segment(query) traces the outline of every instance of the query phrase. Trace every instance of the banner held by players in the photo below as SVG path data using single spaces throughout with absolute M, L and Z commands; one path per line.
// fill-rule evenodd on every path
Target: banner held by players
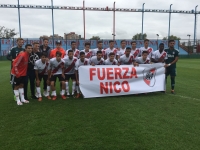
M 132 65 L 113 66 L 107 65 L 109 66 L 83 66 L 79 67 L 79 72 L 82 72 L 79 75 L 80 88 L 84 97 L 86 98 L 99 97 L 116 96 L 120 95 L 124 95 L 144 93 L 160 91 L 164 91 L 165 89 L 165 69 L 163 64 L 161 63 L 157 63 L 159 64 L 151 64 L 141 65 L 138 67 L 130 66 Z

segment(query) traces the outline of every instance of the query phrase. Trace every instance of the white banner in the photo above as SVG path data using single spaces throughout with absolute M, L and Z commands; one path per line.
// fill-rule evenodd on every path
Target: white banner
M 110 65 L 88 66 L 80 66 L 79 69 L 79 76 L 80 88 L 82 93 L 85 98 L 100 97 L 114 96 L 121 95 L 135 94 L 153 92 L 160 91 L 164 91 L 165 89 L 165 71 L 164 64 L 160 63 L 156 64 L 150 64 L 140 65 L 139 67 L 135 67 L 131 65 L 123 65 L 119 66 L 115 65 Z

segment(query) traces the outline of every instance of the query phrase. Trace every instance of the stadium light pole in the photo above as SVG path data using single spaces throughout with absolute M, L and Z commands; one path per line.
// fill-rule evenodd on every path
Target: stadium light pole
M 157 35 L 157 50 L 158 48 L 158 42 L 159 34 L 155 34 Z
M 197 10 L 198 4 L 195 8 L 195 13 L 194 11 L 195 15 L 194 28 L 194 46 L 196 46 L 196 31 L 197 17 L 197 12 L 196 14 Z
M 84 32 L 84 41 L 85 39 L 85 0 L 83 0 L 83 20 Z
M 143 28 L 144 16 L 144 7 L 145 3 L 143 3 L 142 8 L 142 33 L 141 38 L 143 41 Z
M 54 21 L 53 8 L 53 0 L 51 0 L 52 14 L 52 30 L 53 34 L 52 38 L 53 44 L 53 49 L 54 47 Z
M 115 40 L 115 3 L 114 1 L 113 8 L 113 35 L 112 33 L 113 37 L 114 42 Z
M 170 4 L 170 8 L 169 17 L 169 23 L 168 36 L 168 41 L 170 37 L 170 32 L 171 20 L 171 8 L 173 4 Z
M 20 17 L 20 13 L 19 0 L 18 1 L 18 15 L 19 27 L 20 39 L 21 37 L 21 24 Z

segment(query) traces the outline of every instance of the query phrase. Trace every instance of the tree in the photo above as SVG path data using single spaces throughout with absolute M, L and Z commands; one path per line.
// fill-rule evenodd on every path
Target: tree
M 15 29 L 10 29 L 3 27 L 5 26 L 0 26 L 0 38 L 12 38 L 16 35 L 18 34 L 15 32 Z
M 100 37 L 98 36 L 91 36 L 93 37 L 89 39 L 91 40 L 100 40 Z
M 181 38 L 173 35 L 172 34 L 169 38 L 169 40 L 181 40 Z M 163 40 L 167 40 L 168 38 L 169 37 L 164 37 Z
M 143 39 L 142 37 L 142 33 L 137 33 L 137 34 L 133 36 L 132 40 L 142 40 L 147 39 L 147 34 L 145 32 L 143 35 Z

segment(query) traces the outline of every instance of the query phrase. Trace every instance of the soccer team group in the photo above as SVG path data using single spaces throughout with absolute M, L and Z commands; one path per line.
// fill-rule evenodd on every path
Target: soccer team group
M 79 87 L 79 73 L 82 74 L 78 70 L 79 67 L 85 65 L 132 65 L 137 66 L 140 64 L 161 63 L 165 63 L 164 67 L 166 68 L 166 80 L 169 74 L 171 78 L 171 93 L 174 94 L 175 79 L 176 73 L 176 62 L 178 61 L 179 51 L 174 48 L 175 42 L 174 40 L 169 40 L 169 48 L 164 49 L 164 44 L 162 43 L 159 44 L 159 49 L 153 52 L 153 48 L 149 47 L 149 39 L 144 40 L 144 47 L 138 48 L 136 46 L 136 41 L 131 41 L 131 47 L 126 47 L 126 41 L 124 40 L 121 41 L 121 48 L 115 48 L 114 45 L 115 42 L 112 40 L 109 41 L 109 46 L 107 49 L 103 49 L 103 42 L 98 40 L 96 49 L 90 49 L 90 43 L 85 43 L 85 50 L 77 50 L 77 43 L 73 41 L 71 43 L 71 49 L 65 51 L 62 47 L 61 48 L 62 44 L 60 40 L 56 41 L 56 48 L 51 50 L 48 44 L 48 39 L 43 39 L 43 45 L 40 46 L 39 43 L 35 42 L 31 45 L 32 44 L 26 44 L 24 50 L 22 47 L 25 41 L 21 38 L 17 38 L 17 46 L 12 48 L 9 53 L 7 57 L 12 62 L 11 67 L 11 84 L 13 85 L 14 97 L 17 101 L 17 105 L 23 105 L 23 103 L 30 103 L 27 96 L 27 92 L 28 78 L 30 81 L 30 83 L 32 98 L 42 101 L 42 97 L 40 85 L 43 79 L 43 96 L 48 98 L 50 100 L 57 100 L 56 87 L 56 80 L 58 77 L 60 84 L 60 94 L 62 99 L 67 99 L 70 95 L 69 89 L 71 85 L 72 90 L 71 95 L 75 98 L 79 98 L 81 93 Z M 69 84 L 71 78 L 72 84 Z

